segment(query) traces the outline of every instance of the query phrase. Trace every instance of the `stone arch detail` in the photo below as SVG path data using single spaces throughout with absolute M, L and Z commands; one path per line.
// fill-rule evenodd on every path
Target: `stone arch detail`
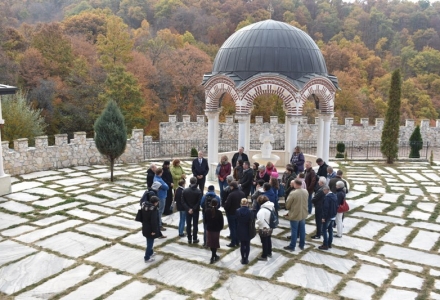
M 333 113 L 334 109 L 334 102 L 336 89 L 334 85 L 331 81 L 326 78 L 321 77 L 312 79 L 308 82 L 306 84 L 301 91 L 301 105 L 297 107 L 297 114 L 300 115 L 302 114 L 302 110 L 305 102 L 309 97 L 310 95 L 314 94 L 318 97 L 319 101 L 319 108 L 322 113 Z
M 205 105 L 207 110 L 217 110 L 219 106 L 219 99 L 224 93 L 228 93 L 233 99 L 235 103 L 239 102 L 239 96 L 235 88 L 235 84 L 233 80 L 226 76 L 222 75 L 217 75 L 208 80 L 205 84 Z
M 240 88 L 239 92 L 241 96 L 241 101 L 236 104 L 236 111 L 242 113 L 250 113 L 255 98 L 264 94 L 271 94 L 279 96 L 283 101 L 287 113 L 291 113 L 294 111 L 297 104 L 301 99 L 297 89 L 291 82 L 280 76 L 274 75 L 260 75 L 252 78 L 244 83 Z

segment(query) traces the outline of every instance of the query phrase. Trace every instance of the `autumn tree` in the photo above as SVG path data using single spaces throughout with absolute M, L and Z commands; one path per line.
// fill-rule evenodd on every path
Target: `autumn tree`
M 96 121 L 94 126 L 95 136 L 95 143 L 98 151 L 108 159 L 110 163 L 110 179 L 112 183 L 114 179 L 113 172 L 115 160 L 123 154 L 125 150 L 127 141 L 127 136 L 124 118 L 115 101 L 110 100 L 101 115 Z
M 382 154 L 386 157 L 388 164 L 392 164 L 397 157 L 398 153 L 398 143 L 400 123 L 401 90 L 401 79 L 400 70 L 398 69 L 393 72 L 391 80 L 391 86 L 389 92 L 388 108 L 386 114 L 385 119 L 385 123 L 382 131 L 381 144 L 381 150 Z

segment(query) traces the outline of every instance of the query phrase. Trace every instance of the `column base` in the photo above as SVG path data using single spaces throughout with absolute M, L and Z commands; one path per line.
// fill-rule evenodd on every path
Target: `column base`
M 5 175 L 1 177 L 0 178 L 0 196 L 4 195 L 12 193 L 11 192 L 11 176 L 9 175 Z

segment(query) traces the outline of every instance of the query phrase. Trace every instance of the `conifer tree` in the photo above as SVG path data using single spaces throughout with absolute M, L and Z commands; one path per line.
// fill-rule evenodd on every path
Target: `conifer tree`
M 398 69 L 393 72 L 391 80 L 391 84 L 389 94 L 388 106 L 385 118 L 385 123 L 382 131 L 381 142 L 381 150 L 382 154 L 386 157 L 388 164 L 392 164 L 397 157 L 398 153 L 398 143 L 400 123 L 401 94 L 401 80 L 400 69 Z
M 124 118 L 115 101 L 110 100 L 101 115 L 96 121 L 94 125 L 95 135 L 95 143 L 98 151 L 110 161 L 111 180 L 113 183 L 113 172 L 115 160 L 123 154 L 126 148 L 127 138 L 125 122 Z
M 410 143 L 411 150 L 409 156 L 409 158 L 420 158 L 420 151 L 422 148 L 423 142 L 420 130 L 420 126 L 416 126 L 416 127 L 413 132 L 409 139 Z

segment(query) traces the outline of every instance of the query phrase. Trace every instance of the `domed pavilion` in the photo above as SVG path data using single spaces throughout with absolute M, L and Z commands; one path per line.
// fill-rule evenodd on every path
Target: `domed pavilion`
M 338 89 L 338 82 L 336 77 L 328 74 L 324 58 L 317 45 L 307 33 L 289 24 L 272 20 L 265 20 L 245 27 L 237 31 L 226 40 L 218 52 L 214 61 L 212 72 L 204 74 L 203 85 L 205 90 L 206 104 L 205 112 L 208 118 L 208 163 L 218 163 L 218 122 L 221 100 L 226 92 L 234 99 L 236 112 L 235 117 L 239 124 L 238 147 L 243 146 L 248 150 L 250 145 L 250 117 L 254 99 L 262 94 L 275 94 L 282 99 L 286 115 L 285 142 L 286 158 L 290 158 L 293 150 L 297 143 L 297 133 L 298 125 L 302 117 L 303 107 L 307 99 L 312 99 L 320 111 L 318 127 L 317 156 L 329 161 L 330 130 L 331 120 L 333 116 L 335 93 Z

